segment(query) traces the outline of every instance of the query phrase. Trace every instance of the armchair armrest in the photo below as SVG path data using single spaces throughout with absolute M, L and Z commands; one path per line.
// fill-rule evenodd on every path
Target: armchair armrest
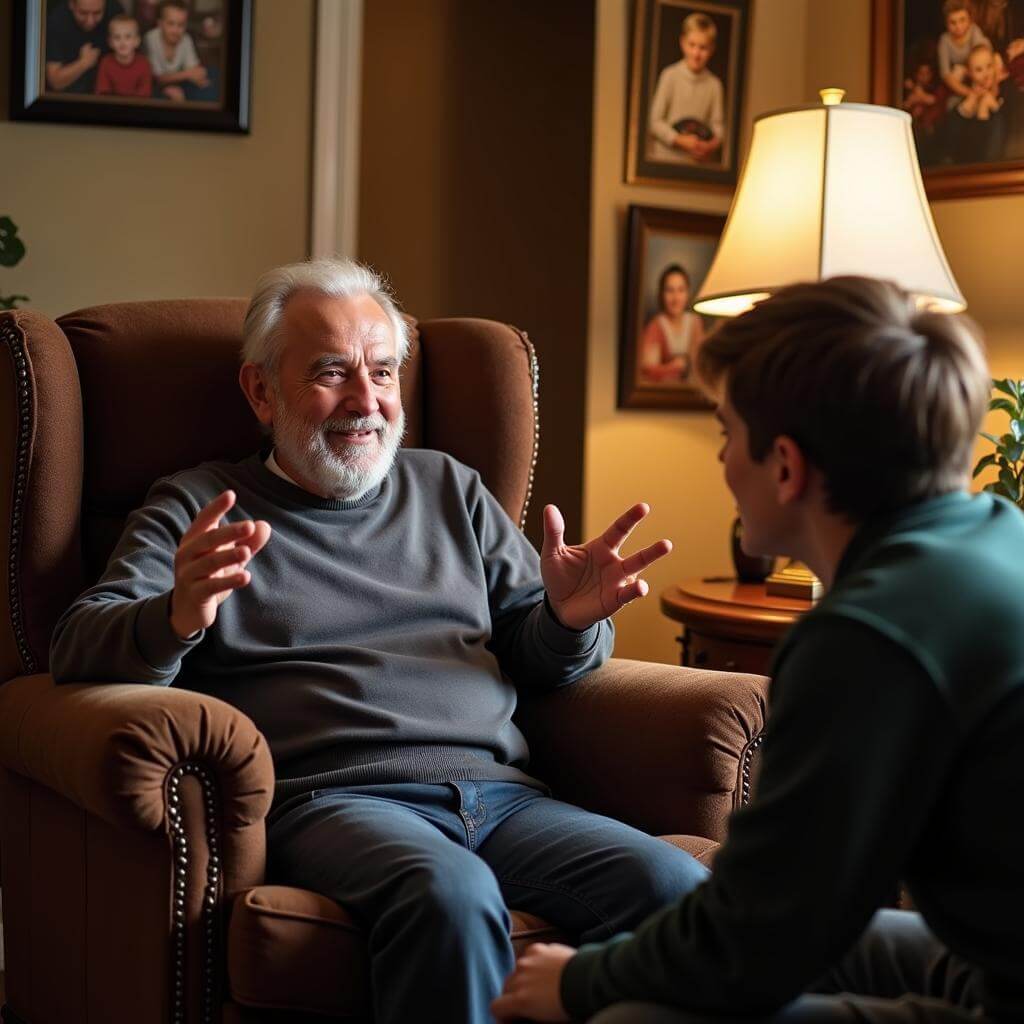
M 50 675 L 19 677 L 0 687 L 0 765 L 47 787 L 86 811 L 116 826 L 152 831 L 165 825 L 167 783 L 173 768 L 188 764 L 202 765 L 216 776 L 222 822 L 227 829 L 242 828 L 261 821 L 269 809 L 274 785 L 273 764 L 265 741 L 248 716 L 218 699 L 190 691 L 139 684 L 55 685 Z
M 531 772 L 549 784 L 557 797 L 628 822 L 654 834 L 681 833 L 704 836 L 720 841 L 725 837 L 729 814 L 748 799 L 754 754 L 760 744 L 764 726 L 768 679 L 759 676 L 698 670 L 614 658 L 603 667 L 568 687 L 524 700 L 516 717 L 531 747 Z
M 0 687 L 0 834 L 8 950 L 8 1007 L 27 1020 L 103 1020 L 111 1024 L 163 1020 L 212 1020 L 228 985 L 223 973 L 223 924 L 232 897 L 242 889 L 263 883 L 266 852 L 264 818 L 271 802 L 274 769 L 266 743 L 250 719 L 224 702 L 190 691 L 143 685 L 56 685 L 48 674 L 16 678 Z

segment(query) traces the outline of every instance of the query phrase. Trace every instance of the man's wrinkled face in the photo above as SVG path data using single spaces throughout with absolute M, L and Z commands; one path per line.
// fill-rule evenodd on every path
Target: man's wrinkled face
M 356 498 L 377 485 L 390 469 L 405 429 L 401 402 L 396 341 L 390 320 L 377 302 L 368 296 L 337 298 L 302 290 L 287 301 L 280 326 L 283 346 L 277 368 L 272 428 L 279 461 L 286 472 L 294 468 L 325 493 L 340 499 Z
M 105 9 L 105 0 L 70 0 L 69 6 L 77 26 L 84 32 L 90 32 L 97 27 L 103 17 Z

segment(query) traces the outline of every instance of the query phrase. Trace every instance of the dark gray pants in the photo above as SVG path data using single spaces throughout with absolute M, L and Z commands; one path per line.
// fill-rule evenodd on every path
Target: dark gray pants
M 845 958 L 807 993 L 768 1017 L 707 1015 L 644 1003 L 620 1003 L 591 1018 L 592 1024 L 984 1024 L 988 1021 L 980 1006 L 980 976 L 974 968 L 948 951 L 931 933 L 918 913 L 887 910 L 879 912 Z

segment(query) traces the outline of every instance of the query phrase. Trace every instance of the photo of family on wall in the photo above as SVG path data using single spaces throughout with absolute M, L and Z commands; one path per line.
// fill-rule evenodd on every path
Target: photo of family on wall
M 619 406 L 631 408 L 670 408 L 707 410 L 714 407 L 697 383 L 694 371 L 696 353 L 713 321 L 694 312 L 691 306 L 712 262 L 724 226 L 725 216 L 691 213 L 669 209 L 630 206 L 628 217 L 623 320 L 620 353 Z
M 639 0 L 635 5 L 629 111 L 626 180 L 630 183 L 683 185 L 697 181 L 727 185 L 736 183 L 740 103 L 743 91 L 748 9 L 747 0 L 696 3 L 677 0 Z
M 1024 187 L 1024 0 L 875 0 L 874 101 L 898 107 L 910 113 L 918 155 L 929 194 L 934 197 L 1016 191 Z
M 249 41 L 251 0 L 22 0 L 16 4 L 15 57 L 13 117 L 168 127 L 203 127 L 224 130 L 246 130 L 248 117 Z

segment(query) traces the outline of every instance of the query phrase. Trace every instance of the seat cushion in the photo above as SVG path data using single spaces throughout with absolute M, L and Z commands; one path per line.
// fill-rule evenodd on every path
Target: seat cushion
M 265 885 L 241 893 L 233 905 L 228 938 L 228 968 L 232 999 L 243 1006 L 336 1016 L 370 1016 L 369 961 L 363 931 L 344 907 L 321 895 L 294 887 Z M 531 942 L 573 941 L 536 916 L 513 910 L 511 938 L 517 953 Z M 673 836 L 664 838 L 707 864 L 719 844 L 701 837 Z

